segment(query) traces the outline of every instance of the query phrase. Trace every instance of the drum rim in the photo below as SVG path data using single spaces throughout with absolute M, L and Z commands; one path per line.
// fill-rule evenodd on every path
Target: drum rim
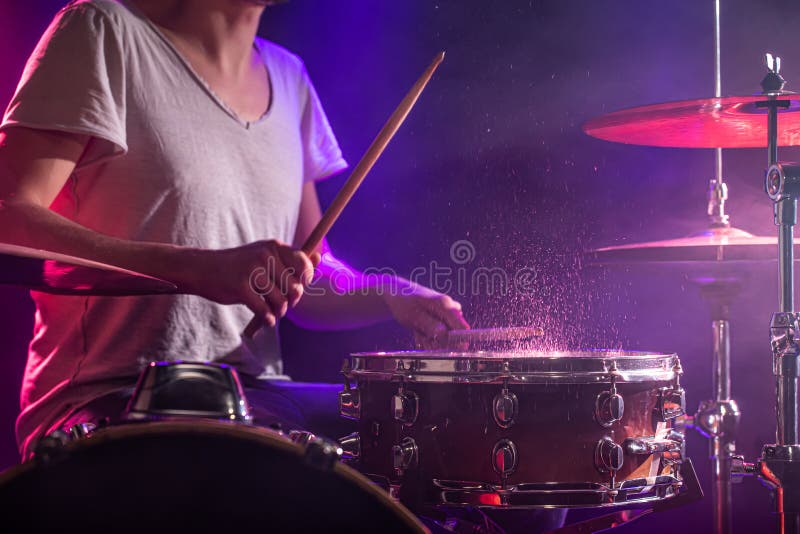
M 480 383 L 492 382 L 529 383 L 593 383 L 610 381 L 625 382 L 671 381 L 682 372 L 677 354 L 672 353 L 595 349 L 569 351 L 478 351 L 470 352 L 448 351 L 420 351 L 364 352 L 351 354 L 345 361 L 343 372 L 350 377 L 380 380 L 398 380 L 416 382 L 457 382 Z

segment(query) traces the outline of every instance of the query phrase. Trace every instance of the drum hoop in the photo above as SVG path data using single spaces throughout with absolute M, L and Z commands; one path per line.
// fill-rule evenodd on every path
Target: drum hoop
M 527 484 L 521 483 L 508 486 L 503 489 L 481 482 L 450 481 L 434 479 L 440 504 L 449 505 L 476 506 L 480 508 L 503 508 L 524 509 L 558 508 L 577 509 L 583 508 L 602 509 L 636 506 L 675 498 L 683 487 L 683 480 L 674 476 L 667 475 L 655 477 L 649 481 L 643 479 L 631 480 L 627 487 L 624 482 L 619 488 L 613 488 L 597 483 L 573 483 L 551 482 Z M 495 497 L 498 504 L 487 504 L 487 497 Z
M 348 376 L 370 380 L 399 380 L 412 382 L 517 383 L 558 383 L 579 384 L 608 382 L 612 380 L 620 382 L 672 381 L 679 372 L 679 361 L 676 354 L 649 352 L 596 350 L 592 351 L 557 352 L 443 352 L 420 351 L 382 352 L 364 352 L 352 354 L 346 363 L 344 371 Z
M 599 383 L 612 381 L 626 382 L 671 381 L 680 372 L 677 354 L 634 351 L 594 351 L 536 352 L 532 351 L 506 352 L 457 352 L 411 351 L 354 353 L 345 363 L 344 372 L 350 377 L 379 380 L 398 380 L 414 382 L 508 383 Z

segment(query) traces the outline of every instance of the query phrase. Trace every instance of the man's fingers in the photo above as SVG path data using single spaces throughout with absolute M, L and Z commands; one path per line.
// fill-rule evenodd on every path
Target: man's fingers
M 309 257 L 303 252 L 299 250 L 295 250 L 287 247 L 281 249 L 281 258 L 286 267 L 290 269 L 295 282 L 302 284 L 303 286 L 307 286 L 312 282 L 314 271 L 314 265 Z
M 282 292 L 276 289 L 274 289 L 262 297 L 267 304 L 276 318 L 280 318 L 284 316 L 288 310 L 289 302 L 287 298 Z
M 458 330 L 469 329 L 470 326 L 463 316 L 461 306 L 458 302 L 446 295 L 442 295 L 428 301 L 428 308 L 433 315 L 441 320 L 451 330 Z
M 447 327 L 434 316 L 428 313 L 423 312 L 416 315 L 411 324 L 412 329 L 423 339 L 428 348 L 433 348 L 442 344 L 446 341 L 447 333 Z
M 470 329 L 470 324 L 466 320 L 463 315 L 461 311 L 455 311 L 444 316 L 443 318 L 449 329 L 454 330 L 463 330 Z
M 243 334 L 245 337 L 252 338 L 261 327 L 265 325 L 271 328 L 276 325 L 276 319 L 267 303 L 258 295 L 254 293 L 248 299 L 245 305 L 256 315 L 247 326 Z
M 272 291 L 279 292 L 287 302 L 287 307 L 294 307 L 299 301 L 303 294 L 303 284 L 297 270 L 298 263 L 295 259 L 293 253 L 294 251 L 284 244 L 277 244 L 273 254 L 268 259 L 266 277 L 269 281 L 268 287 L 261 293 L 272 307 L 274 312 L 280 316 L 280 311 L 283 307 L 283 303 L 277 295 L 271 295 Z

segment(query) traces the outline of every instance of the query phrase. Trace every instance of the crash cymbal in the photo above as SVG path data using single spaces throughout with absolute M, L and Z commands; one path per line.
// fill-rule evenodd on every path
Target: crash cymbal
M 768 97 L 761 95 L 749 95 L 679 101 L 636 107 L 614 112 L 591 119 L 582 125 L 583 131 L 591 136 L 609 141 L 638 145 L 665 147 L 713 148 L 767 147 L 767 113 L 765 108 L 759 107 L 755 103 L 765 101 Z M 800 95 L 793 93 L 780 93 L 776 98 L 787 103 L 788 108 L 778 108 L 778 146 L 800 146 Z
M 71 256 L 9 244 L 0 243 L 0 284 L 23 286 L 32 290 L 56 294 L 73 295 L 123 296 L 173 293 L 177 292 L 177 287 L 169 282 L 117 267 Z
M 700 234 L 677 239 L 627 244 L 596 249 L 587 253 L 587 262 L 596 264 L 629 263 L 701 262 L 716 262 L 755 261 L 759 262 L 776 261 L 777 255 L 777 237 L 755 236 L 740 229 L 727 227 L 710 229 Z

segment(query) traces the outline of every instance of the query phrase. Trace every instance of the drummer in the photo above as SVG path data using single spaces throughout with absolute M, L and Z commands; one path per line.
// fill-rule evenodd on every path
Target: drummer
M 155 360 L 215 361 L 233 364 L 243 376 L 257 422 L 302 428 L 337 438 L 336 385 L 292 383 L 283 373 L 276 326 L 283 316 L 309 329 L 347 329 L 391 318 L 413 331 L 421 347 L 437 346 L 447 330 L 468 328 L 458 303 L 449 297 L 400 278 L 371 280 L 334 259 L 325 243 L 316 281 L 312 282 L 315 260 L 298 249 L 321 217 L 315 183 L 346 169 L 341 151 L 301 59 L 279 46 L 255 36 L 267 0 L 78 0 L 61 9 L 32 54 L 0 128 L 0 241 L 98 260 L 174 282 L 181 294 L 122 298 L 60 296 L 33 292 L 37 313 L 21 395 L 21 413 L 17 422 L 18 445 L 26 458 L 42 436 L 73 423 L 119 417 L 143 364 Z M 334 270 L 346 270 L 352 282 L 348 295 L 332 289 L 331 276 Z M 255 313 L 265 326 L 250 339 L 242 332 Z M 313 284 L 315 294 L 303 296 Z

